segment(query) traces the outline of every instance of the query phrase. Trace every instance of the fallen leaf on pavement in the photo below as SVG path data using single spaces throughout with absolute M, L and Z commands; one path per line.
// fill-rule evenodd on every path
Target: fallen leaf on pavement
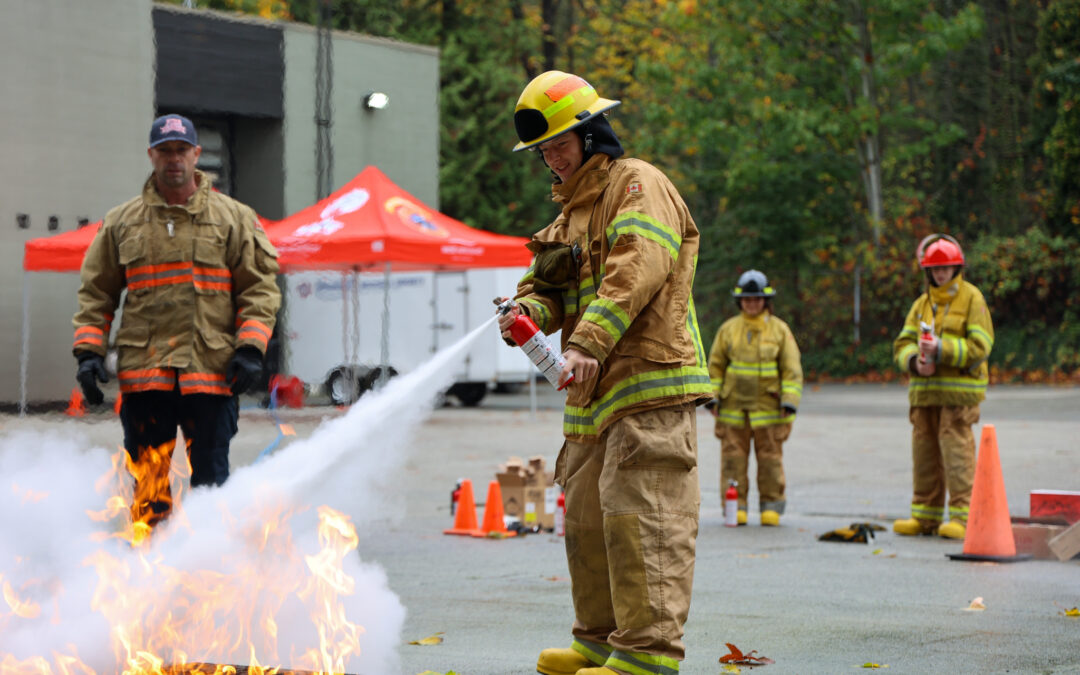
M 972 600 L 970 604 L 964 611 L 981 611 L 986 609 L 986 605 L 985 605 L 982 597 L 977 597 Z
M 726 664 L 722 667 L 721 671 L 727 673 L 741 673 L 741 669 L 736 665 L 730 664 Z
M 1074 607 L 1063 612 L 1064 616 L 1069 617 L 1080 617 L 1080 608 Z
M 866 663 L 862 664 L 861 668 L 868 669 L 874 669 L 886 668 L 890 667 L 886 664 L 879 664 L 871 662 Z
M 756 650 L 752 650 L 748 653 L 744 653 L 731 643 L 725 643 L 731 653 L 720 657 L 719 662 L 727 664 L 756 665 L 763 665 L 775 663 L 773 660 L 763 656 L 756 656 Z
M 413 645 L 419 645 L 424 646 L 437 645 L 443 643 L 443 639 L 441 636 L 445 633 L 441 632 L 437 632 L 437 633 L 419 640 L 410 641 L 408 644 Z

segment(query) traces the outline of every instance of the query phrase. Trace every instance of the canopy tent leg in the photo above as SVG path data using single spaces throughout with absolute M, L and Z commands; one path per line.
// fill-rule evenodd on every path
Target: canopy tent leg
M 391 268 L 392 268 L 391 262 L 386 262 L 384 268 L 384 284 L 383 307 L 379 374 L 376 386 L 380 388 L 385 384 L 389 377 L 389 337 Z
M 30 288 L 27 273 L 24 269 L 22 276 L 23 293 L 22 304 L 22 341 L 20 357 L 20 393 L 19 416 L 24 418 L 27 408 L 28 363 L 30 340 Z

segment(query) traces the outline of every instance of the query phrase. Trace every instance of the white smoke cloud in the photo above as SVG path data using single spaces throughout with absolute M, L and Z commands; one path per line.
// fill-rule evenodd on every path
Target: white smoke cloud
M 102 448 L 85 448 L 71 432 L 19 432 L 0 438 L 0 585 L 14 597 L 40 606 L 37 617 L 18 616 L 0 600 L 0 660 L 75 654 L 98 673 L 118 672 L 109 619 L 92 608 L 95 592 L 103 592 L 94 560 L 103 553 L 127 565 L 129 590 L 156 607 L 194 615 L 204 609 L 177 580 L 204 574 L 209 585 L 222 578 L 232 580 L 222 591 L 231 599 L 221 614 L 244 614 L 261 604 L 273 604 L 290 589 L 275 588 L 273 579 L 286 579 L 321 549 L 317 534 L 318 507 L 324 504 L 348 516 L 357 529 L 387 516 L 384 496 L 387 486 L 406 461 L 412 432 L 430 411 L 437 394 L 452 383 L 453 365 L 482 331 L 489 329 L 492 319 L 415 370 L 392 380 L 381 390 L 366 395 L 343 416 L 324 422 L 308 439 L 299 439 L 262 461 L 236 470 L 224 487 L 191 491 L 183 495 L 182 510 L 155 531 L 149 551 L 133 551 L 120 538 L 101 542 L 95 537 L 109 525 L 93 521 L 87 514 L 103 510 L 105 496 L 95 492 L 94 481 L 111 470 L 111 453 Z M 348 662 L 348 672 L 395 672 L 399 669 L 397 653 L 405 612 L 380 566 L 364 561 L 362 551 L 345 556 L 342 570 L 356 583 L 352 593 L 341 597 L 348 620 L 363 627 L 361 653 Z M 277 616 L 279 658 L 292 660 L 319 644 L 313 622 L 299 600 L 290 597 Z M 269 512 L 295 512 L 290 519 L 294 554 L 262 549 L 261 529 Z M 189 661 L 246 664 L 250 656 L 245 649 L 212 649 L 206 644 L 182 644 Z M 295 662 L 270 663 L 262 659 L 263 666 L 298 667 Z M 242 572 L 257 568 L 259 575 Z

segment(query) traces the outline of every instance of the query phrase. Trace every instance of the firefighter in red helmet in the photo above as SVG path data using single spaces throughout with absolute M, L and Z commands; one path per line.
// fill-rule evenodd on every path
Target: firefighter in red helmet
M 975 441 L 971 427 L 979 421 L 979 403 L 984 399 L 988 380 L 988 360 L 994 341 L 993 325 L 982 293 L 963 278 L 964 254 L 957 241 L 946 235 L 930 235 L 917 248 L 917 258 L 926 275 L 928 288 L 914 303 L 894 344 L 894 357 L 900 369 L 910 374 L 909 415 L 912 424 L 913 490 L 910 518 L 895 520 L 893 530 L 900 535 L 936 534 L 945 538 L 962 539 L 965 535 L 975 467 Z

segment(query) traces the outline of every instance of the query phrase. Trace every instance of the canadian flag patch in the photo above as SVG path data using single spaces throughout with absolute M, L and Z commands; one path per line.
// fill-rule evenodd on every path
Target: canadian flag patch
M 640 193 L 643 191 L 641 183 L 636 182 L 629 184 L 626 188 L 626 193 L 629 194 Z

